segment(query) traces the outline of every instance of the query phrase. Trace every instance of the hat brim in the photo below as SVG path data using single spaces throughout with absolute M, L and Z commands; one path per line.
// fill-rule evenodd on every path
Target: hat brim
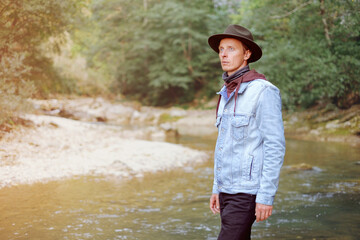
M 262 51 L 260 47 L 253 41 L 249 39 L 230 34 L 217 34 L 209 37 L 208 42 L 210 46 L 215 52 L 219 53 L 219 45 L 221 40 L 225 38 L 232 38 L 236 39 L 240 41 L 248 47 L 252 53 L 250 58 L 248 59 L 248 63 L 253 62 L 255 62 L 260 59 L 262 55 Z

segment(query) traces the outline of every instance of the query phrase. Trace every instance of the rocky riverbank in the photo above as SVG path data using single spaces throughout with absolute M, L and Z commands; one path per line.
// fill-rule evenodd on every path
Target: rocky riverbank
M 215 122 L 214 115 L 216 105 L 216 101 L 209 103 L 208 106 L 209 110 L 192 109 L 188 110 L 174 107 L 170 108 L 158 108 L 141 106 L 140 104 L 125 102 L 112 102 L 99 98 L 80 98 L 76 99 L 38 100 L 31 100 L 37 110 L 38 114 L 43 114 L 68 118 L 88 122 L 103 122 L 125 126 L 129 126 L 131 130 L 127 134 L 139 138 L 154 140 L 164 140 L 168 136 L 176 136 L 176 134 L 182 134 L 200 136 L 212 135 L 216 134 L 217 129 L 213 127 Z M 290 138 L 319 141 L 343 142 L 355 146 L 360 146 L 360 103 L 348 109 L 339 109 L 332 105 L 328 105 L 325 107 L 316 107 L 306 110 L 301 110 L 293 112 L 285 111 L 283 113 L 284 124 L 286 136 Z M 127 135 L 126 131 L 122 133 Z
M 205 136 L 214 136 L 218 133 L 214 125 L 214 106 L 210 106 L 210 110 L 171 108 L 163 108 L 145 107 L 135 103 L 116 101 L 109 101 L 102 98 L 64 98 L 48 100 L 29 100 L 34 107 L 34 113 L 22 116 L 22 121 L 27 124 L 18 127 L 9 133 L 4 134 L 0 140 L 0 187 L 32 182 L 54 180 L 79 175 L 93 174 L 98 175 L 110 175 L 118 177 L 140 176 L 146 172 L 154 172 L 182 166 L 203 161 L 209 157 L 206 153 L 178 145 L 164 142 L 170 137 L 175 138 L 180 135 Z M 307 140 L 345 142 L 354 146 L 360 146 L 360 105 L 356 105 L 347 110 L 331 109 L 314 109 L 298 112 L 283 112 L 286 137 Z
M 160 122 L 154 125 L 154 121 L 160 121 L 162 110 L 156 111 L 149 109 L 145 110 L 153 113 L 152 116 L 146 115 L 132 107 L 121 104 L 113 104 L 102 99 L 90 99 L 81 98 L 70 100 L 31 100 L 35 107 L 35 113 L 22 116 L 28 122 L 32 122 L 26 126 L 20 126 L 3 136 L 0 140 L 0 187 L 62 179 L 78 175 L 107 175 L 123 178 L 141 175 L 146 172 L 154 172 L 199 163 L 209 158 L 206 153 L 179 145 L 162 142 L 170 134 L 178 134 L 170 124 L 162 126 Z M 140 125 L 146 122 L 146 126 L 131 129 L 130 125 L 136 123 Z M 182 110 L 173 110 L 173 117 L 182 114 Z
M 148 107 L 132 102 L 125 102 L 115 101 L 111 102 L 102 98 L 76 98 L 74 99 L 33 100 L 31 100 L 37 114 L 61 117 L 85 122 L 100 123 L 105 123 L 108 125 L 115 125 L 123 127 L 122 135 L 126 137 L 132 137 L 150 140 L 164 140 L 169 136 L 184 135 L 203 136 L 216 134 L 217 130 L 214 126 L 214 109 L 206 110 L 201 110 L 197 109 L 187 110 L 177 107 L 166 108 Z
M 283 114 L 284 120 L 284 124 L 287 137 L 297 139 L 328 142 L 339 142 L 349 144 L 353 146 L 360 146 L 360 104 L 354 105 L 348 109 L 339 109 L 331 105 L 322 108 L 316 107 L 306 110 L 294 112 L 287 112 Z

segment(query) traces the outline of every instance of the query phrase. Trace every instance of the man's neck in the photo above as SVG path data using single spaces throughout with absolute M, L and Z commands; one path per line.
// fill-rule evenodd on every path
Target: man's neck
M 234 80 L 240 77 L 249 71 L 250 71 L 250 69 L 248 65 L 247 65 L 242 68 L 241 68 L 232 74 L 230 75 L 227 74 L 229 73 L 224 72 L 222 76 L 222 77 L 225 82 L 225 83 L 229 83 Z

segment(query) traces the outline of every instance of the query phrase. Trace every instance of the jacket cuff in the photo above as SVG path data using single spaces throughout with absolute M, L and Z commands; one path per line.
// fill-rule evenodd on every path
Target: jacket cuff
M 256 203 L 258 203 L 268 205 L 273 205 L 274 200 L 274 196 L 262 195 L 264 194 L 258 193 L 256 197 Z
M 215 194 L 219 194 L 219 193 L 217 185 L 213 185 L 213 188 L 212 193 Z

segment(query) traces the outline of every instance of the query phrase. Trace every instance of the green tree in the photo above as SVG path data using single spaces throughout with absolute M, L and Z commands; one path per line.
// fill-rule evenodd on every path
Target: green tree
M 62 89 L 60 79 L 56 77 L 56 74 L 52 67 L 51 60 L 45 57 L 39 48 L 42 43 L 48 41 L 49 37 L 56 36 L 58 41 L 54 42 L 53 47 L 53 51 L 58 51 L 62 39 L 61 34 L 70 29 L 77 12 L 84 6 L 85 0 L 78 1 L 74 0 L 55 0 L 51 1 L 37 0 L 28 1 L 18 0 L 1 0 L 0 3 L 0 95 L 0 101 L 2 108 L 0 119 L 0 123 L 11 117 L 17 112 L 21 110 L 26 98 L 30 96 L 33 92 L 34 88 L 31 81 L 35 82 L 39 89 L 43 91 L 56 90 Z
M 93 32 L 99 36 L 97 40 L 87 43 L 86 51 L 90 61 L 90 66 L 108 70 L 114 78 L 114 90 L 134 99 L 138 99 L 144 103 L 158 105 L 186 102 L 193 99 L 197 91 L 212 89 L 219 84 L 215 79 L 219 79 L 219 69 L 216 57 L 207 44 L 207 39 L 210 34 L 224 28 L 229 21 L 225 11 L 215 8 L 212 1 L 208 0 L 185 1 L 179 0 L 161 1 L 157 0 L 136 0 L 131 2 L 123 0 L 98 0 L 93 3 L 92 16 Z
M 359 15 L 360 9 L 359 1 L 344 0 L 338 1 L 326 1 L 322 0 L 314 1 L 294 0 L 290 1 L 280 0 L 270 0 L 264 1 L 256 0 L 243 1 L 239 13 L 232 18 L 234 22 L 248 26 L 254 33 L 255 37 L 263 48 L 264 56 L 255 66 L 267 75 L 269 79 L 277 84 L 282 91 L 284 105 L 289 108 L 296 106 L 308 107 L 314 104 L 322 102 L 333 102 L 339 107 L 349 107 L 353 104 L 359 103 L 360 97 L 360 43 L 360 19 Z

